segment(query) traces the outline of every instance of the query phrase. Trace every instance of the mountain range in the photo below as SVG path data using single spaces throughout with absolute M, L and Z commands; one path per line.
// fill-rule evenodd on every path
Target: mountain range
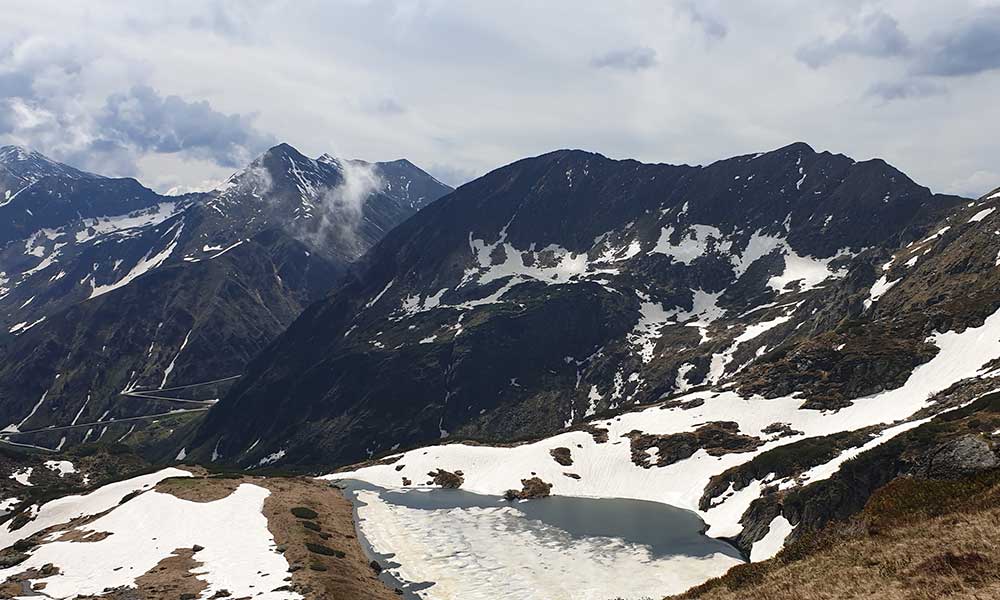
M 113 179 L 85 173 L 15 146 L 0 149 L 4 227 L 0 263 L 3 285 L 0 308 L 4 316 L 3 365 L 0 369 L 0 420 L 7 419 L 6 433 L 67 427 L 53 432 L 19 435 L 15 441 L 53 448 L 100 438 L 107 428 L 99 423 L 185 409 L 202 412 L 206 407 L 122 397 L 121 392 L 198 384 L 240 374 L 248 361 L 294 320 L 305 306 L 335 289 L 351 264 L 390 229 L 451 190 L 406 160 L 382 163 L 342 160 L 326 155 L 311 160 L 284 143 L 267 151 L 212 192 L 168 197 L 157 194 L 132 179 Z M 125 421 L 117 439 L 137 423 Z
M 127 447 L 152 463 L 195 463 L 216 470 L 265 473 L 270 469 L 359 480 L 385 489 L 451 487 L 519 500 L 548 495 L 652 501 L 697 512 L 712 537 L 727 539 L 751 562 L 765 561 L 786 548 L 812 554 L 814 534 L 847 525 L 900 480 L 964 481 L 1000 467 L 1000 406 L 995 383 L 1000 359 L 1000 188 L 975 199 L 934 193 L 881 159 L 859 160 L 795 143 L 702 166 L 639 163 L 579 150 L 561 150 L 516 161 L 452 190 L 406 160 L 378 163 L 303 155 L 287 144 L 276 145 L 211 192 L 162 197 L 135 181 L 90 175 L 18 147 L 0 149 L 3 345 L 0 349 L 0 439 L 48 452 Z
M 882 307 L 894 300 L 888 285 L 921 264 L 891 258 L 910 244 L 933 245 L 942 235 L 922 243 L 970 201 L 933 194 L 881 160 L 859 162 L 798 143 L 767 153 L 736 157 L 703 167 L 642 164 L 579 151 L 559 151 L 505 166 L 465 186 L 408 220 L 375 246 L 334 294 L 312 306 L 252 364 L 249 372 L 211 413 L 195 442 L 203 449 L 248 465 L 281 450 L 285 461 L 319 465 L 351 462 L 386 451 L 454 437 L 493 443 L 546 436 L 608 412 L 639 406 L 696 388 L 738 386 L 742 392 L 770 396 L 811 389 L 809 408 L 836 409 L 858 397 L 901 384 L 913 368 L 933 356 L 930 346 L 883 325 Z M 798 363 L 780 378 L 768 376 L 826 338 L 830 350 L 849 341 L 872 341 L 873 329 L 883 347 L 873 364 L 853 342 L 836 357 L 840 368 L 808 370 Z M 843 331 L 846 322 L 860 321 L 855 330 Z M 894 322 L 907 313 L 893 307 Z M 990 314 L 987 303 L 976 314 Z M 862 360 L 868 370 L 851 367 Z

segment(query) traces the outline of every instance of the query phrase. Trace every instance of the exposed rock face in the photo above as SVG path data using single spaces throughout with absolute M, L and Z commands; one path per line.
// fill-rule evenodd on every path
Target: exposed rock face
M 744 527 L 736 543 L 745 550 L 766 533 L 767 525 L 779 513 L 796 526 L 791 536 L 792 540 L 819 530 L 832 521 L 843 521 L 862 510 L 874 492 L 898 478 L 951 480 L 997 468 L 1000 464 L 987 436 L 1000 428 L 1000 393 L 987 393 L 994 388 L 989 380 L 970 380 L 940 394 L 957 402 L 975 401 L 965 407 L 944 413 L 932 421 L 905 433 L 844 463 L 838 471 L 827 479 L 780 491 L 775 486 L 752 504 L 741 520 Z M 814 464 L 822 464 L 847 449 L 865 444 L 873 431 L 842 432 L 825 438 L 806 439 L 763 453 L 748 463 L 735 467 L 712 479 L 699 505 L 704 511 L 730 488 L 741 490 L 753 480 L 762 480 L 773 473 L 775 481 L 796 475 Z
M 596 443 L 607 443 L 609 439 L 608 431 L 607 429 L 590 424 L 585 423 L 580 428 L 589 433 L 590 433 Z
M 726 454 L 752 451 L 764 443 L 760 438 L 739 434 L 739 424 L 732 422 L 713 422 L 703 425 L 694 431 L 667 435 L 656 435 L 646 434 L 636 431 L 630 434 L 632 461 L 637 465 L 645 467 L 664 467 L 690 457 L 699 449 L 703 449 L 712 456 L 720 456 Z
M 427 474 L 431 477 L 434 484 L 447 489 L 459 489 L 464 482 L 464 478 L 460 472 L 453 473 L 439 468 L 436 472 Z
M 837 351 L 833 336 L 821 337 L 784 350 L 776 350 L 762 362 L 750 368 L 741 378 L 741 392 L 748 395 L 760 394 L 766 398 L 783 396 L 798 392 L 809 398 L 806 408 L 825 410 L 840 408 L 849 405 L 851 399 L 901 387 L 915 367 L 931 359 L 937 352 L 937 347 L 924 341 L 920 334 L 922 326 L 912 327 L 917 331 L 903 331 L 897 327 L 889 328 L 864 324 L 851 339 L 851 344 Z
M 740 491 L 754 481 L 762 481 L 770 476 L 775 480 L 794 479 L 814 465 L 826 463 L 835 458 L 846 449 L 862 445 L 871 438 L 868 430 L 843 432 L 819 438 L 809 438 L 792 442 L 759 454 L 749 461 L 731 468 L 713 477 L 705 489 L 699 505 L 702 510 L 707 510 L 730 489 Z
M 700 398 L 694 398 L 696 399 L 687 400 L 677 399 L 666 401 L 661 405 L 663 409 L 676 408 L 680 408 L 684 410 L 688 410 L 699 407 L 704 404 L 704 399 Z
M 550 450 L 550 454 L 557 463 L 564 466 L 572 466 L 573 461 L 570 449 L 565 447 L 558 447 Z
M 762 433 L 775 436 L 780 438 L 783 437 L 789 437 L 803 434 L 803 432 L 795 430 L 787 423 L 776 422 L 762 429 Z
M 522 500 L 548 497 L 551 491 L 552 483 L 547 483 L 537 477 L 530 478 L 521 480 L 522 488 L 520 491 L 512 489 L 505 492 L 504 496 L 508 501 L 518 499 Z
M 945 479 L 965 476 L 996 467 L 1000 464 L 994 451 L 989 443 L 980 435 L 971 433 L 941 445 L 932 451 L 923 470 L 928 477 Z

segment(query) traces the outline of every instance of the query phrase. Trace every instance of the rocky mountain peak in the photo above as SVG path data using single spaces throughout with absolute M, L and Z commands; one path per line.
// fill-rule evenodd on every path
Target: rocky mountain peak
M 25 185 L 33 183 L 46 176 L 58 176 L 75 179 L 90 178 L 98 178 L 99 176 L 79 170 L 75 168 L 53 160 L 38 152 L 21 146 L 14 145 L 0 146 L 0 166 L 10 174 L 21 179 Z

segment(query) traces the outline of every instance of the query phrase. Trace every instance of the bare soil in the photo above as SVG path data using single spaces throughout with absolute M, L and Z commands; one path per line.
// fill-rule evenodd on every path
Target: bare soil
M 265 501 L 264 512 L 277 545 L 284 548 L 284 554 L 293 571 L 291 575 L 293 587 L 307 598 L 319 600 L 383 600 L 398 599 L 398 595 L 379 580 L 356 537 L 351 504 L 339 490 L 322 481 L 302 477 L 298 478 L 267 478 L 256 482 L 273 492 Z M 293 515 L 291 508 L 304 507 L 316 512 L 317 517 L 303 520 Z
M 140 598 L 151 600 L 175 600 L 193 594 L 195 598 L 207 587 L 206 583 L 194 575 L 192 571 L 203 564 L 196 560 L 196 552 L 191 548 L 177 548 L 170 557 L 165 558 L 149 571 L 136 579 L 137 586 Z

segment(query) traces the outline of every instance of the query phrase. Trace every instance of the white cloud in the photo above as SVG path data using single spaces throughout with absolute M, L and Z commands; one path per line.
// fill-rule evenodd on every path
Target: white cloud
M 992 191 L 1000 186 L 1000 172 L 989 170 L 978 170 L 967 177 L 958 179 L 952 182 L 944 191 L 973 198 L 978 198 Z
M 308 155 L 333 154 L 377 161 L 405 156 L 419 165 L 443 165 L 448 174 L 481 174 L 509 161 L 563 147 L 578 147 L 645 161 L 703 163 L 727 156 L 773 148 L 797 139 L 860 159 L 881 156 L 931 188 L 942 190 L 978 171 L 991 171 L 1000 143 L 984 123 L 999 121 L 998 72 L 961 62 L 965 77 L 933 77 L 931 84 L 910 81 L 923 47 L 964 48 L 981 30 L 967 25 L 987 2 L 972 0 L 928 4 L 897 0 L 873 0 L 811 4 L 780 0 L 591 3 L 517 0 L 500 4 L 433 0 L 392 3 L 358 0 L 330 3 L 242 2 L 181 0 L 165 5 L 94 0 L 85 4 L 43 0 L 13 0 L 0 15 L 0 28 L 16 51 L 17 72 L 30 72 L 37 91 L 59 99 L 16 118 L 59 126 L 21 128 L 15 141 L 9 132 L 0 140 L 70 148 L 98 141 L 101 132 L 77 125 L 101 111 L 109 97 L 140 84 L 193 105 L 204 100 L 220 116 L 256 115 L 249 127 L 293 144 Z M 218 159 L 211 153 L 184 158 L 185 173 L 151 173 L 157 143 L 130 157 L 139 177 L 192 185 L 220 175 L 199 164 Z M 798 50 L 823 39 L 841 53 L 815 70 L 796 58 Z M 641 48 L 632 71 L 592 68 L 594 58 Z M 23 89 L 26 80 L 0 71 L 1 90 Z M 866 27 L 851 20 L 861 10 L 886 17 Z M 0 131 L 12 116 L 0 113 Z M 872 103 L 871 95 L 895 101 Z M 117 157 L 124 169 L 130 156 Z

